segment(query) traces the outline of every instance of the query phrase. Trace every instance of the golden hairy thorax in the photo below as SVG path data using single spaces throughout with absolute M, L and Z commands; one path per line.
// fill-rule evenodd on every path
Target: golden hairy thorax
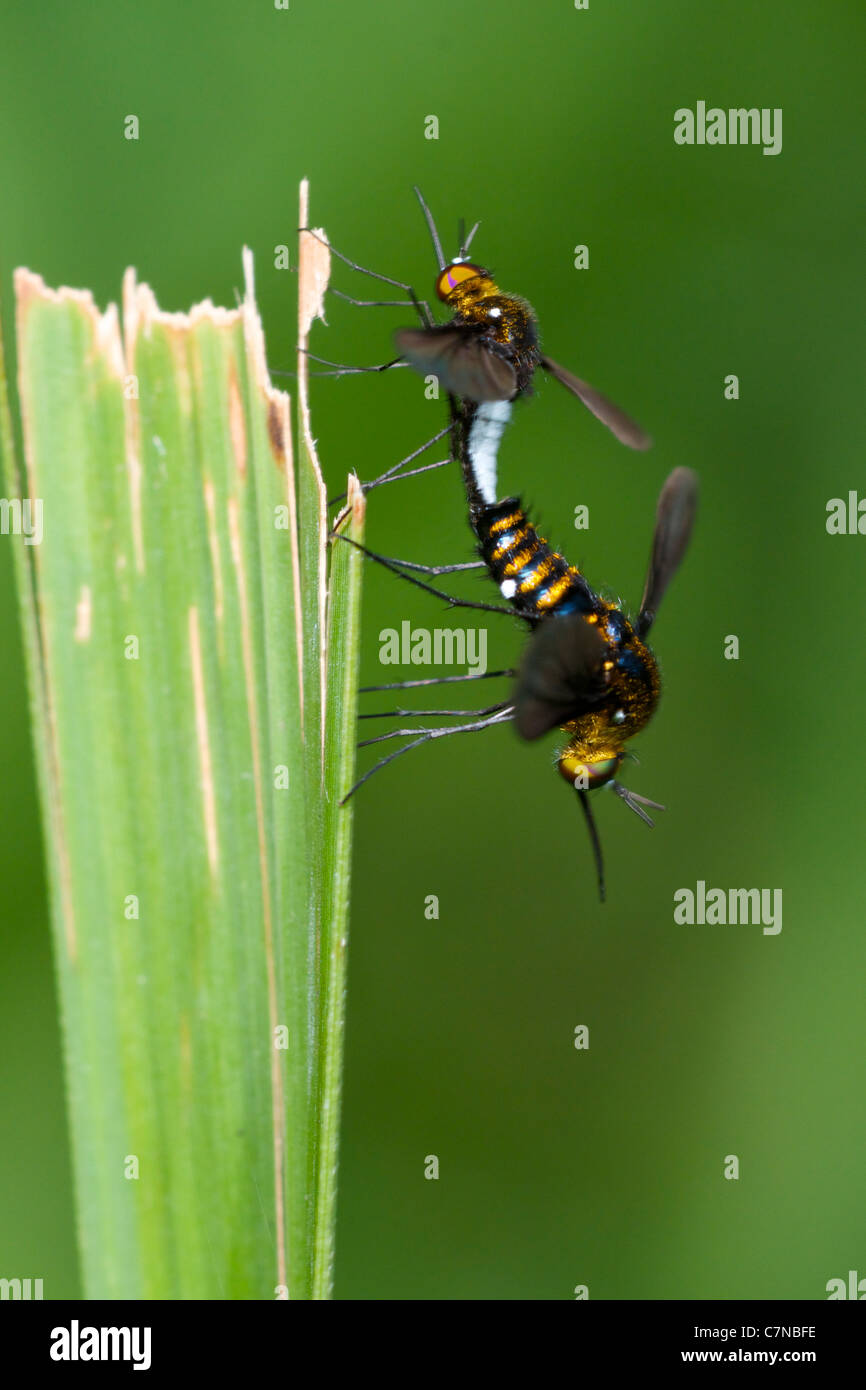
M 561 726 L 569 735 L 567 753 L 586 762 L 622 755 L 627 742 L 649 722 L 657 705 L 660 693 L 660 678 L 655 657 L 627 623 L 615 645 L 611 644 L 604 666 L 610 695 L 601 708 L 585 714 Z M 606 635 L 610 618 L 614 615 L 621 621 L 620 611 L 598 599 L 598 609 L 585 620 L 598 623 L 602 635 Z
M 504 294 L 489 274 L 481 268 L 467 263 L 458 263 L 447 267 L 441 272 L 436 284 L 437 295 L 452 311 L 456 323 L 479 330 L 488 339 L 504 350 L 502 355 L 513 361 L 519 372 L 521 389 L 527 389 L 528 377 L 538 362 L 537 344 L 538 338 L 536 319 L 529 303 L 516 295 Z

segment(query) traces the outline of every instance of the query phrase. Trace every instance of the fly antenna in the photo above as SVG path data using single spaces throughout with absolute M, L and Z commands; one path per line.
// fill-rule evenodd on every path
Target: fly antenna
M 446 264 L 440 240 L 434 219 L 418 187 L 414 186 L 413 190 L 419 202 L 431 236 L 440 272 L 445 269 Z
M 647 806 L 657 810 L 666 810 L 666 806 L 640 795 L 613 780 L 612 785 L 614 791 L 641 820 L 651 828 L 654 828 L 654 822 L 642 807 Z
M 474 224 L 467 238 L 466 231 L 465 219 L 461 217 L 458 224 L 459 260 L 464 261 L 467 257 L 467 253 L 474 237 L 480 225 L 478 221 Z
M 476 222 L 470 231 L 461 250 L 461 255 L 464 256 L 467 254 L 473 239 L 480 226 L 480 221 L 476 221 Z
M 606 898 L 603 856 L 598 830 L 586 790 L 577 787 L 578 796 L 586 820 L 595 859 L 599 896 L 601 903 L 605 902 Z

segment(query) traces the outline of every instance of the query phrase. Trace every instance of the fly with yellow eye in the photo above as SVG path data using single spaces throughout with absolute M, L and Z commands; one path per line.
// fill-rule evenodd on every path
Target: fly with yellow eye
M 492 504 L 483 502 L 469 483 L 470 519 L 488 569 L 517 612 L 529 621 L 534 630 L 524 655 L 513 696 L 514 718 L 518 734 L 531 741 L 558 726 L 568 737 L 556 760 L 559 773 L 577 790 L 594 846 L 600 897 L 604 899 L 604 877 L 600 843 L 587 792 L 608 785 L 650 828 L 654 824 L 644 808 L 665 809 L 615 780 L 631 738 L 649 723 L 661 693 L 657 660 L 645 642 L 663 595 L 686 552 L 697 509 L 697 479 L 691 470 L 679 467 L 670 474 L 660 494 L 649 566 L 639 613 L 633 625 L 620 609 L 597 596 L 578 569 L 548 548 L 529 522 L 516 498 Z
M 469 260 L 466 254 L 478 223 L 462 247 L 458 257 L 446 264 L 436 226 L 418 187 L 414 188 L 430 231 L 439 268 L 435 289 L 438 298 L 453 314 L 448 324 L 398 330 L 394 339 L 403 359 L 419 373 L 435 375 L 448 394 L 480 404 L 507 404 L 530 393 L 534 373 L 539 365 L 577 397 L 624 445 L 644 451 L 652 442 L 642 429 L 623 411 L 587 383 L 540 351 L 537 321 L 529 303 L 521 297 L 502 292 L 487 269 Z M 502 408 L 493 418 L 504 423 L 508 413 Z
M 479 477 L 490 488 L 498 445 L 511 415 L 514 400 L 531 395 L 534 373 L 540 367 L 573 393 L 622 443 L 636 450 L 648 450 L 652 439 L 619 406 L 540 350 L 538 323 L 531 305 L 521 296 L 502 292 L 488 269 L 468 259 L 468 250 L 480 224 L 476 223 L 466 238 L 461 233 L 459 254 L 447 263 L 433 216 L 418 187 L 414 189 L 430 233 L 438 265 L 435 293 L 453 314 L 447 324 L 435 324 L 429 305 L 409 284 L 360 265 L 330 246 L 331 253 L 353 270 L 405 292 L 406 299 L 363 300 L 334 289 L 336 296 L 360 307 L 414 307 L 423 326 L 396 330 L 394 339 L 401 356 L 375 366 L 340 365 L 310 353 L 310 358 L 326 368 L 315 375 L 334 376 L 383 371 L 408 366 L 424 376 L 434 376 L 449 396 L 477 406 L 466 443 Z M 447 427 L 379 477 L 362 485 L 365 490 L 449 464 L 450 458 L 405 472 L 405 466 L 448 433 Z
M 655 657 L 645 642 L 663 596 L 687 549 L 697 507 L 697 477 L 689 468 L 675 468 L 662 487 L 643 598 L 635 622 L 594 592 L 580 570 L 548 545 L 532 525 L 517 497 L 491 503 L 481 495 L 470 461 L 461 457 L 469 502 L 469 515 L 482 561 L 514 612 L 533 629 L 519 671 L 487 674 L 518 676 L 511 699 L 481 710 L 394 710 L 361 717 L 475 715 L 468 723 L 438 728 L 400 728 L 360 744 L 366 746 L 401 737 L 411 741 L 379 761 L 350 789 L 349 796 L 375 773 L 404 753 L 434 739 L 514 721 L 519 736 L 531 741 L 558 727 L 568 739 L 557 758 L 558 772 L 577 791 L 592 841 L 601 901 L 605 896 L 603 857 L 588 793 L 607 785 L 650 827 L 654 824 L 644 807 L 665 808 L 622 785 L 615 776 L 627 755 L 626 743 L 648 723 L 658 703 L 661 682 Z M 367 689 L 402 689 L 441 683 L 435 678 Z M 462 601 L 433 588 L 429 590 L 454 606 L 484 607 Z M 467 566 L 410 567 L 438 574 Z M 400 562 L 373 555 L 398 573 Z M 460 421 L 460 436 L 467 437 L 466 421 Z M 401 576 L 429 588 L 410 573 Z M 457 676 L 444 680 L 478 679 Z

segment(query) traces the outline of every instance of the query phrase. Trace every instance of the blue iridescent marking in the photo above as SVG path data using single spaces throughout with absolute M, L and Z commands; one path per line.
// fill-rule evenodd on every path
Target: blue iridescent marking
M 626 649 L 617 659 L 617 665 L 619 669 L 632 676 L 646 676 L 647 670 L 646 662 L 637 654 Z
M 573 613 L 586 614 L 593 611 L 593 602 L 590 596 L 575 588 L 569 595 L 558 602 L 553 611 L 555 616 L 565 615 Z M 537 603 L 540 608 L 542 599 L 549 591 L 549 586 L 537 592 Z

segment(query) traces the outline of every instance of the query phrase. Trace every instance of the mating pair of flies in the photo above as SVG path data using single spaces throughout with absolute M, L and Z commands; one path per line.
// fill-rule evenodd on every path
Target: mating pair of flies
M 645 450 L 651 441 L 623 411 L 540 350 L 535 315 L 526 300 L 501 292 L 489 272 L 467 255 L 478 225 L 460 243 L 459 255 L 447 263 L 432 215 L 416 187 L 438 260 L 436 294 L 453 315 L 447 324 L 435 324 L 427 303 L 408 285 L 358 265 L 331 247 L 331 252 L 355 270 L 405 291 L 406 300 L 360 301 L 335 290 L 341 297 L 362 305 L 412 305 L 422 325 L 395 333 L 399 357 L 378 367 L 343 367 L 316 357 L 337 375 L 408 365 L 424 375 L 434 375 L 449 396 L 450 422 L 434 438 L 363 488 L 368 489 L 412 475 L 404 468 L 446 433 L 451 437 L 451 458 L 410 471 L 416 474 L 457 460 L 463 476 L 470 521 L 481 559 L 473 563 L 427 566 L 385 557 L 361 547 L 370 558 L 452 605 L 518 615 L 532 629 L 519 670 L 429 678 L 364 688 L 368 693 L 505 676 L 517 679 L 510 699 L 478 710 L 397 710 L 360 717 L 474 717 L 443 727 L 399 728 L 361 743 L 362 747 L 393 739 L 410 740 L 375 764 L 349 791 L 346 800 L 371 776 L 403 753 L 437 738 L 513 722 L 520 736 L 531 741 L 558 727 L 568 736 L 557 762 L 559 773 L 576 789 L 591 836 L 601 900 L 605 895 L 602 851 L 588 793 L 607 785 L 648 825 L 654 825 L 645 808 L 665 809 L 616 780 L 629 740 L 651 719 L 660 695 L 660 679 L 656 661 L 645 641 L 664 593 L 685 553 L 696 514 L 697 479 L 689 468 L 675 468 L 661 489 L 643 598 L 635 622 L 592 590 L 582 573 L 540 537 L 516 497 L 497 497 L 497 448 L 516 399 L 531 393 L 533 374 L 540 366 L 569 390 L 628 447 Z M 511 607 L 459 599 L 419 578 L 485 567 Z

